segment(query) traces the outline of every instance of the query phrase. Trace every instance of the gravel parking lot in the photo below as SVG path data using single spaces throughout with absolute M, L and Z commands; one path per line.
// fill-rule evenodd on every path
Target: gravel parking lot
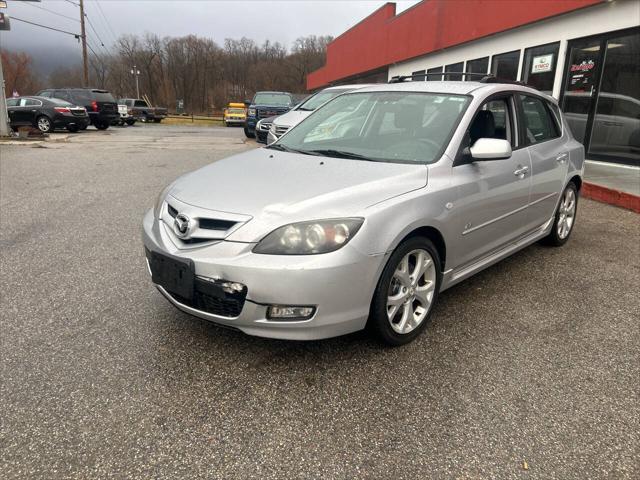
M 534 245 L 443 294 L 425 334 L 405 348 L 387 349 L 361 334 L 319 342 L 295 343 L 255 338 L 220 328 L 177 311 L 152 287 L 145 267 L 141 238 L 141 219 L 162 187 L 181 173 L 254 146 L 239 129 L 143 125 L 100 132 L 89 129 L 66 142 L 32 146 L 0 145 L 1 417 L 0 478 L 298 478 L 615 479 L 638 478 L 640 447 L 640 217 L 633 213 L 583 199 L 573 237 L 563 249 L 552 249 Z

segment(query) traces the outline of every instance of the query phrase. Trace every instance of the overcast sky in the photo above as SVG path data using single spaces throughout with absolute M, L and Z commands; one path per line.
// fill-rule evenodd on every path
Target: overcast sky
M 258 0 L 249 1 L 237 0 L 85 0 L 85 9 L 91 24 L 87 26 L 89 41 L 96 51 L 104 50 L 99 40 L 103 41 L 107 48 L 122 34 L 143 34 L 148 31 L 164 36 L 180 36 L 191 34 L 209 37 L 222 46 L 225 38 L 239 38 L 246 36 L 260 43 L 267 39 L 280 42 L 289 47 L 297 37 L 309 35 L 328 35 L 337 36 L 387 2 L 366 0 L 296 0 L 280 1 Z M 54 48 L 64 51 L 79 50 L 77 41 L 71 36 L 15 21 L 11 21 L 11 31 L 0 33 L 0 46 L 13 50 L 25 50 L 38 57 Z M 12 17 L 23 19 L 72 32 L 79 32 L 77 0 L 47 0 L 37 3 L 8 0 L 7 13 Z M 419 2 L 415 1 L 396 1 L 398 13 Z

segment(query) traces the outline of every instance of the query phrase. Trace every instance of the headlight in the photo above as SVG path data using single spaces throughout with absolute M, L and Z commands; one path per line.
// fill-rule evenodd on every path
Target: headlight
M 254 108 L 249 108 L 248 111 L 248 115 L 251 116 L 255 116 L 256 112 L 256 109 Z
M 155 203 L 154 208 L 154 218 L 160 218 L 161 210 L 162 205 L 167 195 L 177 180 L 172 182 L 164 188 L 162 190 L 158 196 Z
M 276 128 L 275 124 L 273 123 L 272 123 L 269 129 L 269 132 L 273 134 L 275 134 Z
M 345 218 L 303 222 L 283 226 L 273 231 L 260 241 L 253 249 L 253 253 L 279 255 L 306 255 L 328 253 L 339 249 L 348 243 L 358 231 L 364 222 L 364 218 Z

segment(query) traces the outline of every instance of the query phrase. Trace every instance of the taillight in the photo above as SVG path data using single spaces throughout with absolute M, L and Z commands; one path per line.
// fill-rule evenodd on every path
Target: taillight
M 63 113 L 71 113 L 71 111 L 69 108 L 65 107 L 54 107 L 54 109 L 56 112 Z
M 98 112 L 98 105 L 96 101 L 93 101 L 91 104 L 91 105 L 93 112 Z

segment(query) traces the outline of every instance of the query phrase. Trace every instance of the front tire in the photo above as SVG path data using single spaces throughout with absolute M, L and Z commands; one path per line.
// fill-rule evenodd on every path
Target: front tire
M 244 131 L 244 132 L 247 138 L 255 138 L 255 134 L 250 132 L 245 126 Z
M 95 122 L 95 127 L 99 130 L 107 130 L 109 127 L 109 123 L 107 122 L 97 122 L 96 124 Z
M 67 130 L 72 133 L 76 133 L 79 131 L 80 127 L 77 125 L 69 125 L 68 127 L 67 125 Z
M 127 125 L 130 126 L 134 125 L 135 121 L 134 119 L 127 119 L 126 122 Z
M 36 124 L 38 129 L 43 133 L 50 133 L 52 130 L 52 125 L 51 121 L 47 116 L 43 115 L 36 119 Z
M 552 246 L 562 246 L 567 242 L 575 224 L 575 220 L 577 212 L 578 194 L 577 188 L 573 182 L 569 182 L 562 194 L 554 218 L 553 226 L 548 236 L 542 239 L 541 243 Z
M 376 336 L 385 343 L 392 346 L 404 345 L 414 340 L 426 326 L 437 299 L 442 279 L 441 262 L 436 248 L 429 239 L 422 237 L 413 237 L 401 243 L 391 255 L 384 269 L 375 291 L 372 303 L 368 325 Z

